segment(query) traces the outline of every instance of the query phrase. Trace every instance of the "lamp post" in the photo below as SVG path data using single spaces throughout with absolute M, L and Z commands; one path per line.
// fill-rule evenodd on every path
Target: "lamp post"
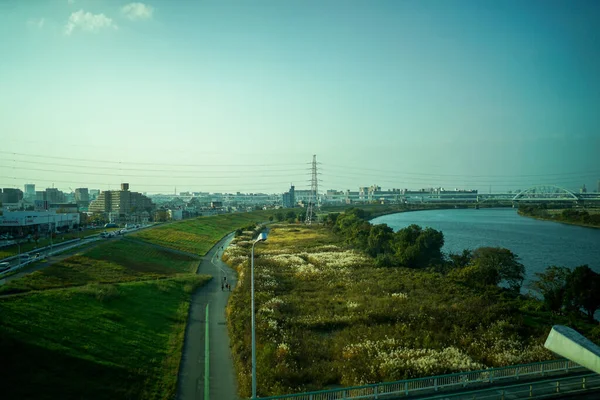
M 265 241 L 267 238 L 267 233 L 262 232 L 253 243 L 251 253 L 251 312 L 252 316 L 251 320 L 252 342 L 252 399 L 256 399 L 256 352 L 255 329 L 255 311 L 254 288 L 254 248 L 255 244 L 261 241 Z

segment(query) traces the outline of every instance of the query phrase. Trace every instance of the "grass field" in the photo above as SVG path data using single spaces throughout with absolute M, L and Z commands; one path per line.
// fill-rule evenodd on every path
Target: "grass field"
M 86 251 L 78 254 L 21 278 L 0 286 L 0 294 L 16 293 L 34 290 L 41 290 L 64 287 L 79 286 L 91 283 L 110 283 L 164 278 L 184 273 L 195 273 L 199 261 L 195 258 L 161 249 L 146 244 L 130 241 L 113 239 Z
M 254 211 L 256 212 L 245 213 L 223 214 L 215 216 L 197 218 L 160 226 L 152 229 L 144 230 L 133 233 L 132 236 L 143 240 L 163 246 L 199 255 L 205 255 L 215 243 L 228 233 L 239 228 L 252 224 L 266 221 L 274 213 L 271 211 Z
M 32 293 L 25 295 L 0 299 L 0 351 L 2 362 L 2 399 L 173 399 L 176 392 L 176 384 L 191 291 L 196 287 L 205 283 L 210 277 L 190 275 L 185 277 L 176 277 L 163 280 L 102 285 L 95 284 L 74 288 Z
M 543 348 L 543 341 L 554 323 L 567 324 L 588 333 L 593 340 L 600 340 L 600 329 L 582 322 L 570 321 L 543 311 L 541 303 L 534 299 L 517 299 L 504 296 L 500 288 L 491 288 L 484 294 L 452 281 L 438 273 L 423 270 L 377 267 L 372 259 L 356 251 L 345 248 L 336 236 L 324 228 L 317 227 L 273 225 L 266 242 L 256 246 L 255 272 L 258 388 L 260 396 L 316 390 L 340 385 L 349 386 L 539 361 L 555 358 L 553 354 Z M 226 251 L 224 259 L 238 269 L 241 284 L 234 293 L 228 307 L 228 321 L 233 353 L 242 396 L 250 396 L 250 306 L 248 260 L 250 238 L 241 236 Z

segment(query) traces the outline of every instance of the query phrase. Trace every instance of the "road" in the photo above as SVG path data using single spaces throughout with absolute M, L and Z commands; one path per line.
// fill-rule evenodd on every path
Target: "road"
M 214 277 L 208 284 L 199 289 L 192 297 L 188 319 L 178 381 L 178 389 L 177 400 L 199 400 L 204 399 L 205 331 L 205 308 L 209 305 L 209 314 L 210 372 L 209 377 L 210 398 L 217 400 L 232 400 L 237 399 L 237 383 L 232 360 L 226 321 L 225 309 L 230 293 L 221 289 L 221 283 L 225 275 L 233 290 L 237 282 L 237 276 L 234 271 L 221 261 L 222 249 L 226 248 L 233 238 L 233 233 L 224 238 L 208 252 L 199 265 L 198 274 L 208 274 Z

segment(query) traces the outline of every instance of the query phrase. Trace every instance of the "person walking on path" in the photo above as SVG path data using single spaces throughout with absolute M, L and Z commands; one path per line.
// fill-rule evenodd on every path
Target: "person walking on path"
M 225 284 L 221 283 L 221 290 L 224 291 L 224 285 Z

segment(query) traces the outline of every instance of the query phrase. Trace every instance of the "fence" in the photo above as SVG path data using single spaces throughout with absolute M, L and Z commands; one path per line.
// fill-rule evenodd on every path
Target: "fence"
M 471 388 L 504 381 L 517 380 L 523 378 L 529 379 L 573 372 L 579 372 L 587 370 L 571 361 L 565 359 L 542 362 L 458 373 L 367 385 L 295 394 L 274 396 L 263 398 L 263 400 L 295 400 L 382 399 L 434 392 L 441 389 L 450 390 L 462 389 L 467 387 Z

